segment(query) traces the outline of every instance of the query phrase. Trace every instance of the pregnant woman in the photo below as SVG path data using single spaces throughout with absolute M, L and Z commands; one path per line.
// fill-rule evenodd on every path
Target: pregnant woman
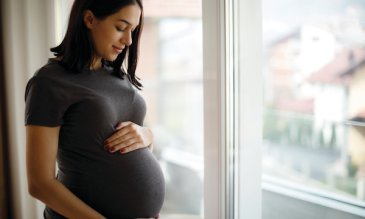
M 142 126 L 146 111 L 145 102 L 138 92 L 142 86 L 135 74 L 137 63 L 139 42 L 143 21 L 143 9 L 141 0 L 75 0 L 71 12 L 67 32 L 61 44 L 50 50 L 56 55 L 48 63 L 37 71 L 27 84 L 25 96 L 26 103 L 25 116 L 27 143 L 27 174 L 30 194 L 47 205 L 43 217 L 53 219 L 65 218 L 86 219 L 100 218 L 117 219 L 158 218 L 164 199 L 164 178 L 159 165 L 152 153 L 152 134 L 149 128 Z M 55 174 L 56 160 L 58 165 L 57 175 Z

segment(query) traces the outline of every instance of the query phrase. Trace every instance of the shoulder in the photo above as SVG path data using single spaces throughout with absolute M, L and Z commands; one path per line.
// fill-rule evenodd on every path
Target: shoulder
M 56 81 L 60 80 L 69 74 L 72 74 L 66 70 L 58 61 L 53 59 L 49 59 L 48 63 L 43 66 L 36 71 L 33 76 L 33 78 L 39 78 L 52 80 L 56 80 Z
M 58 62 L 48 61 L 48 63 L 38 69 L 28 81 L 25 90 L 26 96 L 32 89 L 32 93 L 44 93 L 44 95 L 55 93 L 63 94 L 67 94 L 71 89 L 70 78 L 72 74 L 63 68 Z

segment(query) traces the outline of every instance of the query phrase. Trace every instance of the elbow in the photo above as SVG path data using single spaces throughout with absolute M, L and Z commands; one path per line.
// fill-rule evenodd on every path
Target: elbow
M 31 196 L 35 198 L 39 198 L 40 189 L 38 183 L 32 182 L 28 182 L 28 192 Z
M 33 197 L 37 199 L 42 199 L 43 194 L 47 193 L 46 192 L 48 183 L 47 182 L 35 181 L 28 181 L 28 193 Z

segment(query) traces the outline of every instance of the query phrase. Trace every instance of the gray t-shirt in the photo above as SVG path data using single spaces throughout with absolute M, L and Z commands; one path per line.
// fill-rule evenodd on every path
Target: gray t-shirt
M 110 153 L 103 148 L 103 142 L 116 131 L 115 127 L 119 122 L 130 121 L 142 126 L 146 111 L 145 102 L 127 78 L 122 79 L 114 75 L 111 70 L 105 67 L 98 71 L 84 70 L 77 74 L 66 71 L 58 61 L 50 59 L 48 63 L 36 72 L 27 84 L 25 96 L 26 103 L 25 120 L 25 125 L 37 125 L 50 127 L 61 126 L 57 156 L 58 168 L 57 179 L 86 203 L 109 219 L 126 219 L 142 217 L 153 217 L 159 214 L 163 203 L 165 187 L 163 175 L 158 162 L 148 148 L 139 149 L 126 154 L 117 153 Z M 54 215 L 59 215 L 50 209 L 46 209 Z

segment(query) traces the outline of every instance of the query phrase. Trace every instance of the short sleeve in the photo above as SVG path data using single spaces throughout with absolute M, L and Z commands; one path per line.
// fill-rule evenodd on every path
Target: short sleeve
M 59 126 L 63 124 L 63 119 L 65 112 L 69 105 L 68 102 L 69 102 L 67 93 L 67 89 L 60 83 L 52 79 L 44 77 L 39 77 L 35 76 L 29 80 L 26 87 L 25 96 L 25 125 L 39 125 L 51 127 Z

